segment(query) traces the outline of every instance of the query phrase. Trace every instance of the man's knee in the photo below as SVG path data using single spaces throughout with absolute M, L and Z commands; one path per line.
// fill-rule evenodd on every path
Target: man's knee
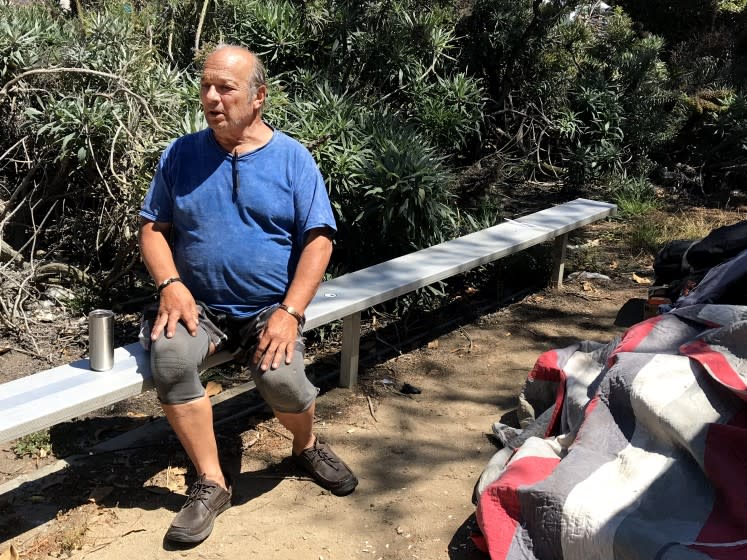
M 303 347 L 301 346 L 295 352 L 291 364 L 282 364 L 279 368 L 274 370 L 270 369 L 264 372 L 258 372 L 253 368 L 252 375 L 258 389 L 269 406 L 274 410 L 279 412 L 298 413 L 305 411 L 312 405 L 318 393 L 318 389 L 309 381 L 305 374 L 303 359 Z
M 207 355 L 209 346 L 209 339 L 204 330 L 198 329 L 197 337 L 192 337 L 181 324 L 178 324 L 175 334 L 172 338 L 167 338 L 163 335 L 151 344 L 151 369 L 159 400 L 166 404 L 180 404 L 200 398 L 205 393 L 199 379 L 199 368 Z

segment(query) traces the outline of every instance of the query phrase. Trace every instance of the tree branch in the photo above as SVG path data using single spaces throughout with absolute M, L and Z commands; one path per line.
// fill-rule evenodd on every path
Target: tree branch
M 196 56 L 199 51 L 199 45 L 202 32 L 202 28 L 206 17 L 207 9 L 209 4 L 209 0 L 204 0 L 199 20 L 195 38 L 194 55 Z
M 77 73 L 93 75 L 114 79 L 120 81 L 125 81 L 122 77 L 117 75 L 105 72 L 83 68 L 65 67 L 60 67 L 58 68 L 42 68 L 29 70 L 20 74 L 6 83 L 0 90 L 0 100 L 7 96 L 9 88 L 24 78 L 31 75 L 43 74 L 66 73 Z
M 58 68 L 44 68 L 34 69 L 24 72 L 7 82 L 0 90 L 0 103 L 8 96 L 8 90 L 14 85 L 24 78 L 31 75 L 62 73 L 73 73 L 93 75 L 113 79 L 120 83 L 120 89 L 137 99 L 141 104 L 157 129 L 161 132 L 168 133 L 160 125 L 150 109 L 149 105 L 144 98 L 130 89 L 126 86 L 127 82 L 124 77 L 115 74 L 84 68 L 64 67 Z

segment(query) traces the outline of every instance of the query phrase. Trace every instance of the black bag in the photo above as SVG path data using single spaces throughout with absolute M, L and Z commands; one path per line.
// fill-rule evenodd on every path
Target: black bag
M 709 270 L 747 250 L 747 220 L 732 225 L 714 229 L 702 240 L 677 240 L 669 242 L 657 253 L 654 264 L 655 285 L 668 287 L 666 296 L 673 301 L 688 294 L 703 278 Z
M 653 265 L 655 274 L 655 285 L 665 285 L 681 279 L 693 273 L 693 270 L 689 263 L 689 250 L 693 245 L 698 243 L 698 240 L 675 240 L 666 244 L 657 254 Z
M 702 270 L 709 269 L 723 262 L 736 256 L 747 248 L 747 220 L 732 225 L 720 227 L 712 231 L 704 238 L 692 246 L 687 253 L 686 258 L 693 270 Z

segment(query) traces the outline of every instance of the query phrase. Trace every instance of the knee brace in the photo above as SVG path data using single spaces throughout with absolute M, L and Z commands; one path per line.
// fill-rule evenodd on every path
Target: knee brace
M 167 338 L 164 334 L 151 344 L 151 369 L 159 400 L 164 404 L 181 404 L 201 398 L 205 393 L 199 378 L 199 368 L 208 354 L 210 341 L 207 333 L 202 328 L 198 328 L 197 336 L 192 337 L 182 324 L 178 322 L 175 334 L 172 338 Z
M 266 402 L 274 411 L 290 413 L 299 413 L 308 409 L 313 403 L 318 393 L 318 389 L 309 381 L 305 374 L 304 363 L 304 344 L 298 340 L 292 362 L 288 365 L 283 361 L 278 369 L 263 371 L 254 366 L 248 367 L 258 390 Z

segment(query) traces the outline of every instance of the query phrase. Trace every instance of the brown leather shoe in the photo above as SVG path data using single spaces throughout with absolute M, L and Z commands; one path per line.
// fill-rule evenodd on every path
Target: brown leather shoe
M 197 543 L 207 538 L 212 531 L 215 519 L 221 513 L 230 507 L 232 494 L 230 482 L 226 479 L 228 490 L 224 489 L 214 481 L 206 479 L 204 473 L 191 487 L 186 501 L 182 508 L 173 521 L 166 534 L 166 540 L 184 543 Z
M 358 484 L 358 480 L 347 465 L 333 452 L 327 443 L 317 438 L 311 448 L 305 450 L 299 455 L 293 455 L 294 460 L 316 480 L 319 485 L 338 496 L 342 496 L 352 493 Z

